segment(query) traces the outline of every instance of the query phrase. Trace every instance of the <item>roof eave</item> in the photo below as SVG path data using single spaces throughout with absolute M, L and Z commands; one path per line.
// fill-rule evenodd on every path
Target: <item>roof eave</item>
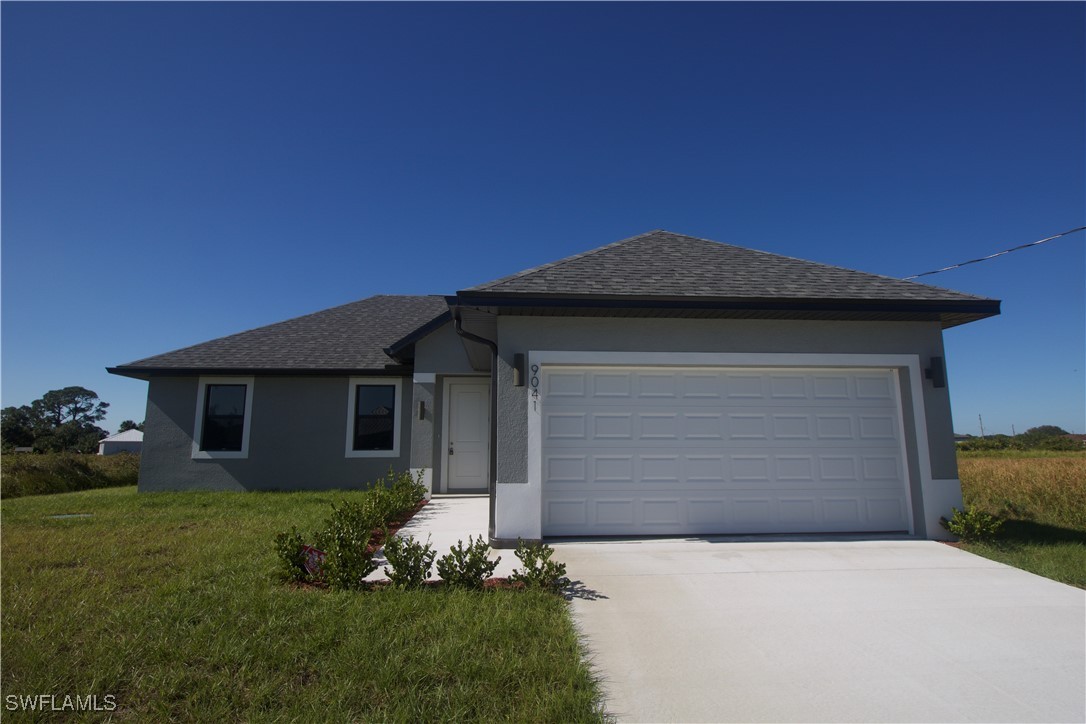
M 651 310 L 717 312 L 724 316 L 734 313 L 750 317 L 762 312 L 779 319 L 793 313 L 806 318 L 821 314 L 840 320 L 852 316 L 858 319 L 879 315 L 915 315 L 919 318 L 940 320 L 946 328 L 997 315 L 1000 311 L 1000 300 L 981 298 L 937 300 L 901 299 L 851 299 L 781 298 L 651 297 L 616 295 L 573 295 L 517 294 L 465 291 L 458 296 L 459 305 L 515 310 L 533 309 L 535 314 L 546 314 L 548 309 L 568 311 L 576 309 L 590 311 L 595 315 L 606 314 L 606 310 Z
M 452 312 L 447 310 L 429 322 L 414 330 L 404 337 L 382 350 L 391 358 L 403 362 L 413 358 L 413 354 L 408 354 L 413 348 L 415 343 L 452 320 Z
M 153 377 L 176 376 L 250 376 L 254 375 L 271 376 L 401 376 L 412 374 L 413 369 L 411 365 L 388 365 L 382 368 L 285 368 L 229 367 L 214 368 L 206 367 L 164 367 L 123 365 L 105 368 L 108 373 L 146 381 Z

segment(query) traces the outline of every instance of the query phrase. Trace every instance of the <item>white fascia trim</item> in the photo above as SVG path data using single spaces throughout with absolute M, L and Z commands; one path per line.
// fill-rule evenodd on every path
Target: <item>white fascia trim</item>
M 565 351 L 528 351 L 528 383 L 525 388 L 528 395 L 528 487 L 536 491 L 541 502 L 542 488 L 542 434 L 540 385 L 543 366 L 582 365 L 646 367 L 666 366 L 687 367 L 853 368 L 908 369 L 919 470 L 921 494 L 930 487 L 933 480 L 922 384 L 923 380 L 919 355 L 911 354 L 708 353 Z M 910 511 L 909 532 L 915 535 L 914 526 L 912 485 L 908 488 L 907 502 Z M 899 411 L 903 416 L 903 408 L 899 403 Z M 541 520 L 534 525 L 541 526 Z
M 349 377 L 346 426 L 345 457 L 350 458 L 384 458 L 399 457 L 401 432 L 403 421 L 402 415 L 405 408 L 402 392 L 402 382 L 401 378 L 377 377 Z M 353 438 L 357 389 L 358 385 L 369 385 L 394 386 L 394 405 L 396 413 L 394 421 L 394 443 L 392 450 L 375 450 L 359 451 L 353 449 Z
M 191 459 L 248 459 L 252 414 L 252 402 L 255 386 L 255 378 L 251 376 L 240 377 L 214 376 L 199 376 L 198 390 L 192 447 Z M 204 418 L 204 407 L 207 386 L 220 384 L 246 384 L 246 397 L 243 424 L 243 432 L 242 449 L 238 451 L 204 451 L 200 449 L 200 443 Z

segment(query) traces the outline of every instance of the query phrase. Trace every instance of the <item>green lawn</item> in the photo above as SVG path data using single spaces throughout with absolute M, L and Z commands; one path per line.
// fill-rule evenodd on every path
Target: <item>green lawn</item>
M 997 451 L 992 453 L 959 453 L 959 470 L 965 503 L 1000 517 L 1006 521 L 996 540 L 989 543 L 963 544 L 963 548 L 977 554 L 1086 589 L 1086 453 L 1062 453 Z
M 272 535 L 295 524 L 304 531 L 316 528 L 334 502 L 352 493 L 198 493 L 137 495 L 133 487 L 4 500 L 0 506 L 2 530 L 2 691 L 3 695 L 56 694 L 58 706 L 64 695 L 113 695 L 117 704 L 114 719 L 157 720 L 407 721 L 444 720 L 599 721 L 598 689 L 582 657 L 564 599 L 540 592 L 501 590 L 473 593 L 438 590 L 343 593 L 288 588 L 276 580 Z M 90 517 L 54 519 L 47 516 L 90 512 Z M 4 710 L 5 721 L 25 716 Z

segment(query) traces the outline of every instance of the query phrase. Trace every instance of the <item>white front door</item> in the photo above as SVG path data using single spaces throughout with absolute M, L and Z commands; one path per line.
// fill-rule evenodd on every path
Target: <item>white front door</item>
M 446 379 L 445 388 L 446 433 L 445 438 L 445 489 L 449 492 L 468 490 L 485 490 L 488 486 L 489 460 L 489 379 Z

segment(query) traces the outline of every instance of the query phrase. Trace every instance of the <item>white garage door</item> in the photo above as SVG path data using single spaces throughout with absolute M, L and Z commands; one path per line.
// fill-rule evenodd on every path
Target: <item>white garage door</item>
M 896 373 L 892 370 L 820 369 L 557 367 L 543 368 L 542 428 L 543 532 L 544 536 L 908 531 L 909 526 L 903 439 Z

